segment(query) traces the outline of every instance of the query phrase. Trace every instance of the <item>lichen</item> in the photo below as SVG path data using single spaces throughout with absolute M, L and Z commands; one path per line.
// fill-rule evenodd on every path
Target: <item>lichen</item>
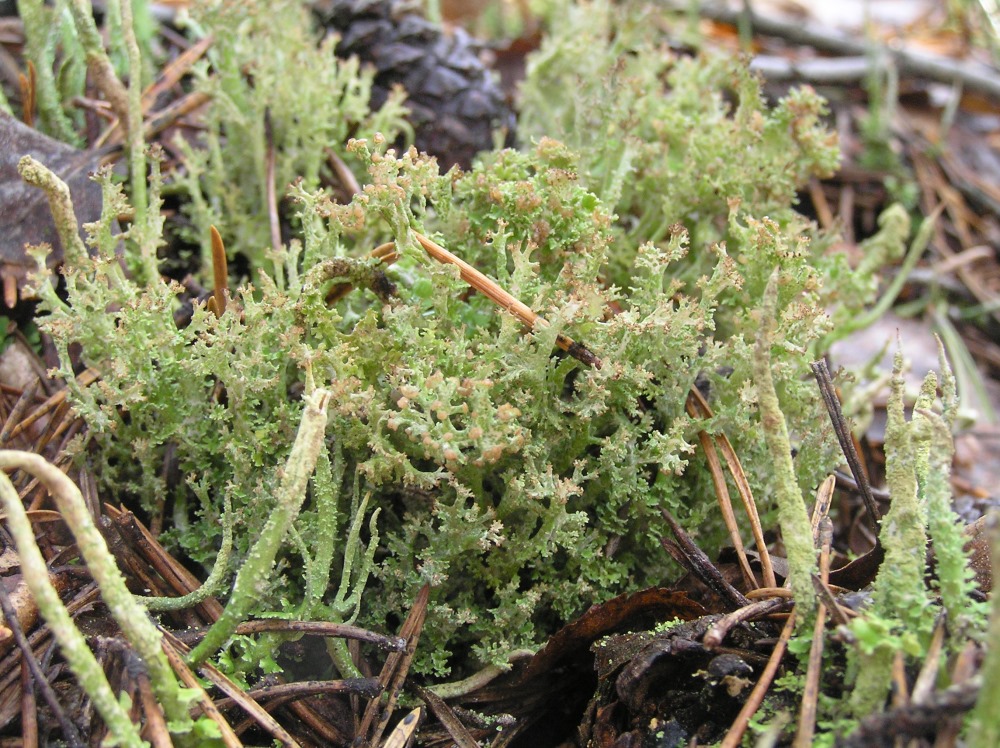
M 804 90 L 769 108 L 743 64 L 711 58 L 661 59 L 655 46 L 635 46 L 636 70 L 598 80 L 637 110 L 610 108 L 634 158 L 615 161 L 569 119 L 526 148 L 484 154 L 471 171 L 440 174 L 435 162 L 410 151 L 386 151 L 384 136 L 355 140 L 341 155 L 356 168 L 363 190 L 345 205 L 318 184 L 324 145 L 338 146 L 350 121 L 364 130 L 396 119 L 366 111 L 366 73 L 305 48 L 300 34 L 251 12 L 242 25 L 219 21 L 213 67 L 200 83 L 214 95 L 204 145 L 185 145 L 186 171 L 178 175 L 200 243 L 217 223 L 231 252 L 251 258 L 251 269 L 220 316 L 197 304 L 190 322 L 179 329 L 174 320 L 178 285 L 122 272 L 111 210 L 90 230 L 92 253 L 65 267 L 66 300 L 41 276 L 36 282 L 74 406 L 87 422 L 101 481 L 118 495 L 131 494 L 150 513 L 173 512 L 167 538 L 197 562 L 213 563 L 227 503 L 238 525 L 232 567 L 241 565 L 271 516 L 302 409 L 307 370 L 330 390 L 327 448 L 313 486 L 253 612 L 258 615 L 306 614 L 385 628 L 398 620 L 424 583 L 433 587 L 417 668 L 443 676 L 454 666 L 507 665 L 510 650 L 538 645 L 556 625 L 622 590 L 661 583 L 676 573 L 659 542 L 661 509 L 666 508 L 706 543 L 720 536 L 709 476 L 693 447 L 699 429 L 728 434 L 766 511 L 777 488 L 758 418 L 752 360 L 758 300 L 776 266 L 781 278 L 770 369 L 796 453 L 795 477 L 803 487 L 814 487 L 833 466 L 835 447 L 806 363 L 819 353 L 841 285 L 854 282 L 816 229 L 791 209 L 796 187 L 837 163 L 834 137 L 817 121 L 822 102 Z M 466 286 L 456 267 L 436 263 L 420 248 L 416 230 L 484 272 L 550 323 L 532 330 Z M 263 172 L 269 111 L 290 240 L 271 247 Z M 698 378 L 710 393 L 715 418 L 695 424 L 683 409 L 687 394 Z M 590 367 L 557 351 L 558 335 L 568 334 L 601 356 L 602 368 Z M 90 389 L 76 382 L 69 353 L 74 344 L 103 377 Z M 388 270 L 368 256 L 372 247 L 392 240 L 400 260 Z M 308 90 L 312 74 L 341 93 L 320 105 Z M 392 277 L 396 294 L 375 293 L 365 286 L 377 270 Z M 107 173 L 100 176 L 108 203 L 122 208 L 123 197 Z M 597 26 L 590 51 L 606 64 L 612 55 Z M 328 306 L 329 286 L 345 281 L 358 287 Z M 232 9 L 220 1 L 200 21 L 207 28 Z M 548 51 L 543 50 L 528 85 L 539 85 Z M 262 650 L 229 662 L 264 662 L 272 653 Z M 318 125 L 311 107 L 330 107 Z M 356 538 L 349 550 L 328 538 Z M 181 479 L 167 482 L 164 460 Z M 159 194 L 157 170 L 149 194 Z M 868 296 L 844 294 L 858 305 Z

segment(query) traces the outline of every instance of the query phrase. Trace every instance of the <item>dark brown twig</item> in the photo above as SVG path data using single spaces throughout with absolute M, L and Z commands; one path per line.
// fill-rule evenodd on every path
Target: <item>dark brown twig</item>
M 383 688 L 376 678 L 351 678 L 342 680 L 316 681 L 301 681 L 290 683 L 281 683 L 252 689 L 244 693 L 245 696 L 258 702 L 267 702 L 267 707 L 272 710 L 277 706 L 290 701 L 320 694 L 333 694 L 354 693 L 370 698 L 376 698 Z M 217 699 L 215 705 L 219 710 L 224 711 L 243 703 L 230 698 Z
M 720 744 L 720 748 L 736 748 L 741 744 L 743 736 L 753 715 L 759 707 L 774 678 L 794 629 L 796 615 L 794 609 L 789 616 L 762 674 L 724 739 Z
M 981 678 L 977 676 L 968 680 L 932 694 L 921 704 L 909 703 L 903 706 L 871 715 L 863 719 L 857 729 L 849 736 L 838 738 L 834 744 L 838 748 L 891 748 L 900 740 L 932 735 L 940 725 L 946 724 L 951 719 L 972 709 L 977 700 L 981 686 Z
M 334 637 L 357 640 L 373 644 L 383 650 L 393 652 L 404 652 L 408 643 L 404 638 L 383 635 L 351 625 L 322 621 L 298 621 L 275 619 L 261 619 L 242 623 L 235 629 L 238 635 L 250 635 L 268 632 L 286 632 L 305 633 L 319 636 Z
M 778 597 L 770 598 L 753 602 L 719 618 L 704 635 L 702 642 L 706 647 L 712 649 L 720 646 L 732 628 L 743 622 L 758 619 L 766 615 L 790 610 L 793 604 L 791 600 Z
M 671 556 L 713 591 L 737 609 L 748 606 L 751 602 L 727 581 L 705 553 L 699 548 L 667 509 L 661 509 L 661 514 L 677 540 L 677 544 L 666 538 L 661 538 L 661 543 Z
M 58 722 L 65 741 L 72 748 L 83 748 L 84 744 L 75 726 L 63 710 L 53 689 L 41 668 L 21 627 L 16 612 L 11 603 L 4 584 L 0 583 L 0 609 L 3 613 L 6 626 L 11 630 L 18 648 L 21 652 L 22 662 L 27 664 L 35 685 Z
M 478 743 L 448 704 L 442 699 L 431 691 L 416 686 L 415 690 L 417 694 L 427 705 L 430 710 L 446 730 L 458 748 L 480 748 Z
M 400 636 L 406 639 L 407 647 L 405 651 L 391 654 L 387 659 L 379 678 L 384 687 L 384 696 L 382 700 L 376 699 L 369 702 L 364 713 L 358 732 L 358 737 L 367 745 L 377 745 L 384 733 L 399 696 L 399 692 L 409 670 L 423 626 L 426 615 L 430 589 L 429 585 L 424 585 L 418 593 L 409 613 L 400 630 Z
M 873 532 L 878 533 L 878 525 L 881 515 L 855 448 L 849 425 L 843 415 L 838 396 L 825 360 L 818 360 L 811 365 L 823 400 L 829 414 L 842 450 L 855 481 L 858 486 L 868 511 L 870 525 Z
M 22 748 L 36 748 L 38 744 L 38 716 L 34 685 L 34 678 L 27 658 L 23 658 L 21 664 L 21 732 Z

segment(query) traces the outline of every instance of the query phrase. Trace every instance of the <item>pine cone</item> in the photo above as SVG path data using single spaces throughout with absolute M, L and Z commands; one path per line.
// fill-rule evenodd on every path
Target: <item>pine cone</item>
M 401 84 L 408 94 L 407 105 L 411 112 L 409 119 L 415 129 L 415 147 L 436 157 L 444 170 L 457 163 L 467 169 L 476 153 L 493 148 L 493 131 L 504 128 L 508 141 L 512 137 L 514 118 L 502 92 L 479 57 L 477 42 L 459 27 L 449 34 L 420 15 L 413 2 L 402 0 L 321 0 L 313 7 L 322 24 L 342 37 L 335 52 L 344 59 L 356 55 L 364 63 L 372 64 L 377 71 L 372 94 L 372 108 L 380 107 L 394 85 Z

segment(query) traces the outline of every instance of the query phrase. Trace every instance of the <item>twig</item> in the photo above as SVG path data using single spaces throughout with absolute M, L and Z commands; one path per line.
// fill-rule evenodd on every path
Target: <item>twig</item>
M 826 605 L 820 600 L 817 610 L 802 697 L 798 728 L 792 748 L 808 748 L 813 745 L 813 740 L 819 695 L 826 620 Z M 820 567 L 819 580 L 825 585 L 829 576 L 831 543 L 832 545 L 833 527 L 829 517 L 824 516 L 819 523 Z
M 100 588 L 103 599 L 131 645 L 145 662 L 150 674 L 157 697 L 175 728 L 181 730 L 189 720 L 180 689 L 162 651 L 159 633 L 150 621 L 144 608 L 138 604 L 126 587 L 124 579 L 86 507 L 78 487 L 60 470 L 40 456 L 32 453 L 2 450 L 0 454 L 0 468 L 18 468 L 33 475 L 40 480 L 55 500 L 58 507 L 74 537 L 89 571 Z M 14 487 L 4 475 L 0 485 Z M 18 499 L 18 508 L 23 510 Z
M 760 706 L 780 664 L 795 625 L 796 614 L 794 609 L 789 615 L 759 680 L 721 743 L 719 748 L 736 748 L 741 744 L 743 736 L 753 715 Z
M 156 81 L 149 86 L 142 94 L 142 112 L 148 112 L 160 95 L 179 82 L 183 76 L 189 72 L 194 64 L 203 56 L 214 42 L 214 37 L 209 34 L 199 40 L 163 67 Z
M 786 611 L 791 607 L 792 603 L 786 599 L 775 597 L 754 602 L 719 618 L 704 635 L 702 642 L 707 648 L 711 649 L 720 646 L 732 628 L 745 621 L 754 620 L 770 614 Z
M 341 680 L 315 681 L 299 681 L 291 683 L 283 683 L 255 688 L 245 691 L 242 695 L 259 703 L 267 702 L 269 710 L 293 700 L 321 694 L 357 694 L 369 698 L 375 698 L 381 693 L 382 685 L 376 678 L 349 678 Z M 219 710 L 224 711 L 244 703 L 231 698 L 218 699 L 215 704 Z
M 4 584 L 0 583 L 0 607 L 3 613 L 5 625 L 9 628 L 22 655 L 22 663 L 27 666 L 34 681 L 34 685 L 41 693 L 44 700 L 60 725 L 62 737 L 70 748 L 83 748 L 84 744 L 75 726 L 65 713 L 49 681 L 35 657 L 21 626 Z
M 960 684 L 974 676 L 978 668 L 978 660 L 981 649 L 978 644 L 970 639 L 959 653 L 957 657 L 951 672 L 951 684 Z M 963 720 L 960 716 L 956 715 L 938 727 L 934 748 L 954 748 L 961 730 Z
M 351 625 L 326 621 L 294 621 L 278 619 L 260 619 L 241 623 L 236 630 L 236 635 L 251 635 L 269 632 L 282 632 L 303 633 L 317 636 L 345 638 L 372 644 L 385 651 L 402 652 L 406 647 L 406 640 L 400 637 L 387 636 Z
M 34 688 L 35 680 L 28 662 L 28 658 L 23 658 L 21 664 L 21 732 L 22 748 L 38 748 L 38 714 Z
M 132 513 L 121 510 L 104 503 L 104 513 L 113 519 L 124 537 L 130 545 L 138 549 L 144 561 L 158 573 L 175 592 L 182 596 L 195 591 L 201 586 L 198 579 L 172 557 L 166 551 L 146 527 L 142 525 Z M 204 620 L 215 621 L 222 613 L 222 606 L 215 598 L 209 597 L 198 604 L 199 612 Z M 225 526 L 222 531 L 225 537 Z
M 740 461 L 726 435 L 721 433 L 714 435 L 716 446 L 722 454 L 748 517 L 762 567 L 763 585 L 767 587 L 777 586 L 772 563 L 752 491 Z M 686 406 L 689 416 L 707 419 L 713 416 L 710 406 L 696 387 L 692 387 L 688 395 Z M 742 547 L 742 539 L 738 547 Z
M 10 435 L 16 425 L 22 418 L 27 410 L 35 402 L 35 395 L 39 387 L 39 380 L 36 379 L 23 391 L 9 413 L 0 432 L 0 445 L 4 444 L 10 439 Z
M 830 372 L 825 360 L 820 359 L 814 362 L 811 366 L 824 402 L 837 436 L 839 444 L 864 501 L 868 514 L 869 524 L 874 533 L 878 533 L 878 524 L 881 519 L 881 513 L 874 498 L 867 475 L 862 466 L 852 438 L 850 426 L 844 417 Z
M 228 569 L 233 543 L 233 526 L 235 522 L 228 493 L 224 492 L 223 502 L 222 535 L 221 545 L 215 562 L 209 575 L 201 585 L 185 594 L 177 597 L 136 597 L 149 611 L 179 610 L 199 605 L 219 592 Z
M 792 60 L 776 55 L 761 55 L 754 56 L 750 63 L 750 69 L 761 74 L 767 81 L 794 80 L 821 85 L 850 83 L 863 80 L 871 74 L 873 62 L 870 56 L 831 57 L 797 60 Z
M 211 101 L 211 96 L 204 91 L 193 91 L 174 101 L 163 109 L 151 114 L 143 128 L 144 139 L 151 140 L 157 135 L 176 123 L 183 117 Z
M 749 605 L 749 600 L 729 583 L 705 553 L 693 541 L 667 509 L 661 507 L 661 514 L 670 527 L 677 540 L 676 544 L 665 538 L 661 538 L 661 543 L 670 555 L 714 592 L 727 601 L 735 608 L 741 608 Z
M 443 264 L 451 264 L 458 267 L 463 280 L 503 309 L 516 317 L 531 329 L 548 326 L 549 322 L 537 314 L 526 305 L 514 297 L 478 270 L 428 238 L 414 231 L 413 235 L 430 256 Z M 584 346 L 563 334 L 558 334 L 556 340 L 556 345 L 570 355 L 588 366 L 600 369 L 602 364 L 601 360 Z
M 423 707 L 418 707 L 405 716 L 387 737 L 381 748 L 409 748 L 417 730 L 422 722 L 425 711 Z
M 751 11 L 751 22 L 755 32 L 784 39 L 792 43 L 839 55 L 862 56 L 875 52 L 879 56 L 890 56 L 901 73 L 924 77 L 945 83 L 961 82 L 964 88 L 981 92 L 995 98 L 1000 98 L 1000 77 L 993 68 L 971 61 L 953 60 L 904 47 L 891 47 L 856 36 L 849 36 L 832 30 L 828 27 L 794 20 L 789 21 Z M 702 16 L 721 23 L 738 24 L 745 10 L 728 8 L 724 3 L 708 1 L 699 3 L 698 12 Z M 684 0 L 669 0 L 666 4 L 676 10 L 687 10 L 691 5 Z
M 328 162 L 346 192 L 352 197 L 361 192 L 361 188 L 355 176 L 336 152 L 331 148 L 327 147 L 323 149 L 327 156 Z
M 115 695 L 100 665 L 49 580 L 47 566 L 35 541 L 34 533 L 17 493 L 6 474 L 0 472 L 0 497 L 7 515 L 8 526 L 16 542 L 22 572 L 39 608 L 71 669 L 112 733 L 120 744 L 137 748 L 143 744 L 135 726 Z
M 409 613 L 400 630 L 400 635 L 407 640 L 407 648 L 404 652 L 391 654 L 387 659 L 378 678 L 383 685 L 386 696 L 383 703 L 377 699 L 370 701 L 365 710 L 357 735 L 371 744 L 377 744 L 385 730 L 396 705 L 401 687 L 405 680 L 421 634 L 426 615 L 430 589 L 429 585 L 424 585 L 418 593 Z
M 854 611 L 841 605 L 837 600 L 829 584 L 823 581 L 818 575 L 813 575 L 813 581 L 814 589 L 819 600 L 826 608 L 827 612 L 833 620 L 836 625 L 847 625 L 853 617 L 857 615 Z
M 167 724 L 162 711 L 157 703 L 148 674 L 140 668 L 135 677 L 144 714 L 146 718 L 146 723 L 143 733 L 146 738 L 150 739 L 153 748 L 173 748 Z
M 205 690 L 201 683 L 185 662 L 183 655 L 188 649 L 168 631 L 161 629 L 163 636 L 163 650 L 169 662 L 185 686 L 196 691 L 198 695 L 198 705 L 201 709 L 204 716 L 212 720 L 218 726 L 225 748 L 242 748 L 242 744 L 229 723 L 223 716 Z
M 935 693 L 923 704 L 911 703 L 865 717 L 851 735 L 837 739 L 833 745 L 837 748 L 891 748 L 901 739 L 929 736 L 935 732 L 940 724 L 951 718 L 969 711 L 975 705 L 982 686 L 982 678 L 978 675 L 968 680 Z M 995 703 L 991 703 L 988 708 L 995 709 Z
M 418 686 L 414 688 L 419 698 L 425 702 L 430 710 L 447 731 L 457 748 L 480 748 L 478 743 L 448 704 L 432 691 Z
M 12 440 L 36 423 L 40 419 L 61 405 L 66 400 L 67 390 L 61 389 L 47 399 L 27 417 L 13 428 L 9 434 L 8 440 Z M 100 378 L 99 372 L 93 368 L 89 368 L 76 377 L 76 383 L 82 388 L 88 386 Z

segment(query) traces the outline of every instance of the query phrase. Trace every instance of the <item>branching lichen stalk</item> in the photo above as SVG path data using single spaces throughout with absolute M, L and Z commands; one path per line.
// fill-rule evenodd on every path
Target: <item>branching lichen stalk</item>
M 80 140 L 73 128 L 71 121 L 62 110 L 59 93 L 52 70 L 54 52 L 48 41 L 48 36 L 52 33 L 53 13 L 41 0 L 18 0 L 18 13 L 22 21 L 24 29 L 26 58 L 34 62 L 37 73 L 35 84 L 35 93 L 39 116 L 48 133 L 66 142 L 76 143 Z
M 78 547 L 90 573 L 100 588 L 103 600 L 132 646 L 146 664 L 154 691 L 167 717 L 172 732 L 182 733 L 190 729 L 191 722 L 180 686 L 162 650 L 161 635 L 149 619 L 146 611 L 128 591 L 125 581 L 87 508 L 79 489 L 64 473 L 37 454 L 3 449 L 0 453 L 0 469 L 18 468 L 37 478 L 53 497 L 61 514 L 77 542 Z
M 121 0 L 120 5 L 122 28 L 128 57 L 129 79 L 127 94 L 127 121 L 126 126 L 131 178 L 131 200 L 135 211 L 134 224 L 144 228 L 146 214 L 148 209 L 146 183 L 146 164 L 142 128 L 142 61 L 134 27 L 132 0 Z M 144 266 L 150 280 L 156 277 L 156 267 L 155 248 L 153 257 L 149 257 L 151 243 L 144 236 L 140 244 Z
M 84 637 L 74 624 L 71 617 L 49 579 L 48 569 L 34 538 L 34 533 L 17 492 L 6 474 L 0 473 L 0 496 L 7 518 L 7 523 L 16 543 L 22 572 L 41 614 L 47 623 L 74 675 L 100 714 L 118 745 L 130 747 L 146 746 L 126 711 L 116 697 L 100 665 L 87 645 Z
M 753 356 L 753 368 L 764 435 L 774 469 L 778 515 L 789 564 L 789 579 L 799 613 L 800 623 L 809 620 L 816 605 L 811 576 L 816 572 L 816 556 L 812 538 L 811 525 L 794 471 L 790 442 L 784 417 L 781 411 L 771 371 L 770 351 L 776 324 L 779 270 L 775 269 L 769 280 L 765 291 L 761 313 L 761 325 Z
M 69 0 L 68 4 L 80 39 L 86 54 L 88 68 L 96 84 L 106 97 L 124 127 L 128 126 L 128 93 L 114 71 L 113 65 L 105 50 L 101 36 L 94 20 L 91 3 L 86 0 Z
M 887 409 L 887 421 L 885 438 L 886 480 L 891 497 L 890 509 L 883 519 L 880 537 L 886 555 L 875 582 L 875 610 L 888 619 L 899 617 L 914 631 L 929 631 L 925 609 L 927 597 L 924 581 L 925 571 L 924 558 L 927 544 L 926 525 L 926 511 L 919 500 L 917 472 L 919 464 L 918 445 L 913 444 L 913 431 L 905 420 L 903 403 L 902 354 L 897 352 L 894 363 L 893 378 Z
M 233 526 L 235 521 L 230 501 L 226 496 L 221 522 L 223 533 L 222 544 L 215 563 L 209 575 L 198 588 L 184 595 L 176 597 L 139 597 L 138 599 L 149 611 L 181 610 L 197 605 L 220 591 L 227 571 L 232 550 L 233 542 Z
M 200 644 L 192 650 L 188 657 L 189 662 L 198 665 L 221 648 L 248 614 L 256 600 L 263 594 L 277 553 L 283 540 L 300 509 L 305 498 L 306 488 L 324 444 L 327 415 L 331 392 L 319 388 L 305 397 L 305 405 L 296 437 L 279 485 L 275 508 L 237 575 L 229 602 L 219 619 L 209 630 Z
M 29 155 L 21 158 L 18 164 L 18 170 L 21 177 L 27 184 L 41 189 L 45 192 L 57 231 L 63 246 L 64 257 L 67 264 L 77 265 L 87 258 L 87 252 L 83 241 L 79 235 L 79 228 L 72 202 L 70 190 L 64 181 L 44 165 Z

